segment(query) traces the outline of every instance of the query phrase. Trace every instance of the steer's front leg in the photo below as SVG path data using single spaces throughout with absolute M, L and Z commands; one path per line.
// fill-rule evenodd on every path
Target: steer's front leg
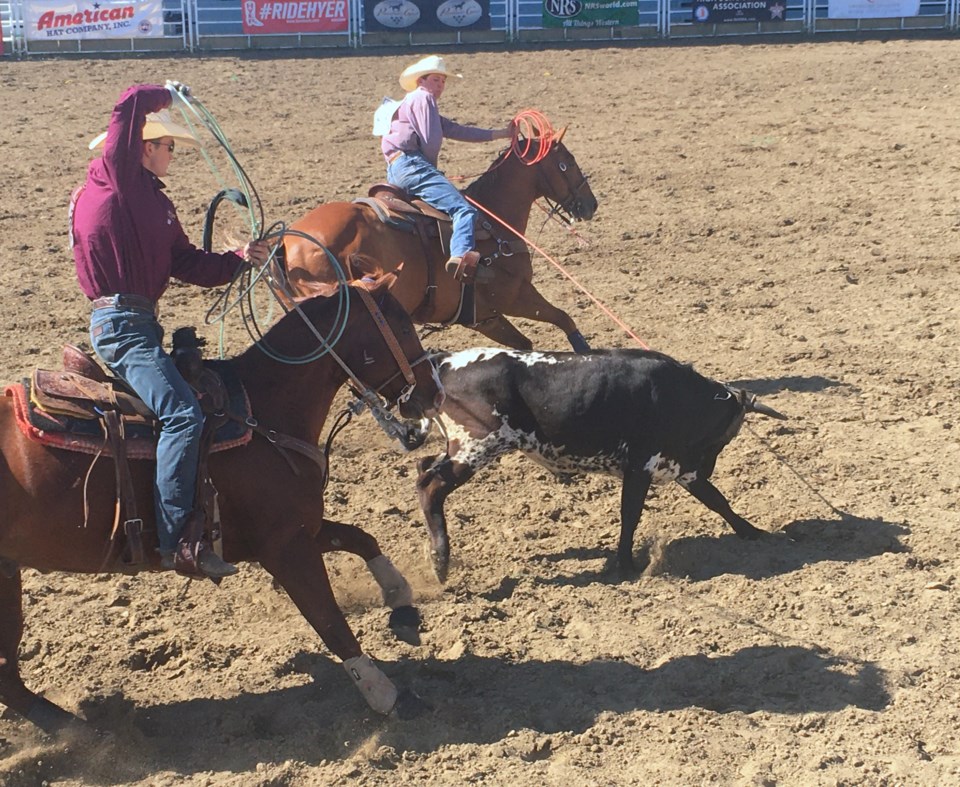
M 745 519 L 734 512 L 723 494 L 707 479 L 698 477 L 691 481 L 678 481 L 688 492 L 710 509 L 724 518 L 730 525 L 739 537 L 749 539 L 757 539 L 766 532 L 758 529 Z
M 650 474 L 644 469 L 628 469 L 624 475 L 621 497 L 621 527 L 618 546 L 618 566 L 621 573 L 627 575 L 636 574 L 636 568 L 633 557 L 633 543 L 635 534 L 643 509 L 651 481 Z

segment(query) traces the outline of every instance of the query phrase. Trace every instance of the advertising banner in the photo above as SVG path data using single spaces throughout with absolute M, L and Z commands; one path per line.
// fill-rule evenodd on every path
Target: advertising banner
M 829 0 L 828 7 L 828 18 L 835 19 L 895 18 L 915 16 L 919 14 L 920 0 Z
M 786 17 L 786 11 L 785 0 L 694 0 L 692 21 L 698 23 L 757 22 L 784 21 Z
M 263 34 L 280 34 L 348 32 L 348 15 L 347 0 L 278 0 L 243 0 L 243 32 L 248 35 Z
M 160 0 L 39 0 L 25 0 L 22 4 L 25 37 L 29 40 L 88 40 L 97 39 L 163 37 L 163 20 Z
M 429 32 L 471 29 L 487 30 L 491 28 L 489 9 L 490 0 L 378 0 L 364 0 L 364 24 L 366 32 L 402 31 Z
M 634 26 L 639 23 L 639 17 L 637 0 L 543 0 L 542 24 L 544 28 L 556 28 L 560 27 L 575 28 Z

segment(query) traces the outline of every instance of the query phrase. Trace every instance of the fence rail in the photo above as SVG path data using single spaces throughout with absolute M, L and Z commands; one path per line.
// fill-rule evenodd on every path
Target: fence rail
M 457 44 L 511 42 L 547 42 L 711 38 L 730 36 L 848 33 L 871 31 L 935 31 L 956 32 L 960 23 L 960 0 L 921 0 L 917 16 L 847 19 L 829 18 L 829 0 L 783 0 L 784 20 L 770 21 L 704 23 L 693 18 L 697 0 L 636 0 L 636 14 L 631 3 L 628 22 L 609 26 L 555 26 L 545 23 L 544 0 L 484 0 L 489 18 L 489 27 L 435 30 L 368 29 L 367 16 L 374 5 L 404 0 L 346 0 L 347 16 L 346 28 L 331 32 L 251 34 L 245 32 L 241 0 L 160 0 L 163 34 L 147 38 L 111 38 L 72 40 L 30 40 L 25 33 L 24 5 L 32 0 L 0 0 L 0 25 L 3 57 L 20 57 L 32 54 L 308 49 L 377 46 L 439 47 Z

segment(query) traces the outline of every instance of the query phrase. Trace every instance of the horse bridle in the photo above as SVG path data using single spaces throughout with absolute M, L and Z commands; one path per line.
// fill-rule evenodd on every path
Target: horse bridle
M 351 385 L 351 389 L 357 400 L 356 406 L 351 406 L 350 411 L 359 412 L 365 406 L 369 408 L 374 418 L 387 435 L 398 440 L 403 446 L 414 447 L 418 444 L 416 437 L 411 434 L 410 425 L 400 422 L 390 411 L 410 399 L 417 384 L 413 368 L 422 362 L 431 360 L 426 351 L 413 360 L 407 358 L 381 310 L 367 290 L 360 285 L 356 289 L 396 361 L 398 370 L 374 389 L 360 384 L 359 378 L 348 370 L 351 380 L 357 385 Z M 382 403 L 386 400 L 381 391 L 402 375 L 407 383 L 394 402 Z M 330 440 L 334 436 L 331 430 Z
M 559 161 L 557 164 L 569 192 L 568 197 L 560 203 L 544 195 L 543 200 L 550 206 L 549 217 L 557 216 L 561 220 L 571 225 L 575 219 L 580 218 L 576 210 L 576 205 L 578 201 L 580 191 L 589 183 L 589 178 L 581 171 L 581 180 L 575 187 L 571 187 L 568 174 L 568 167 L 565 161 Z M 558 140 L 554 145 L 560 145 Z

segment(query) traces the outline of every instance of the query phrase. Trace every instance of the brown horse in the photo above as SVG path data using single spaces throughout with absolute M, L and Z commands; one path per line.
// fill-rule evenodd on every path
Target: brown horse
M 323 517 L 324 466 L 300 453 L 282 452 L 283 435 L 303 442 L 315 450 L 335 394 L 348 377 L 392 401 L 397 400 L 404 417 L 428 417 L 435 414 L 444 397 L 436 373 L 426 358 L 410 318 L 388 291 L 396 277 L 389 274 L 373 284 L 348 286 L 334 297 L 305 299 L 298 312 L 287 313 L 263 338 L 273 357 L 256 344 L 229 362 L 245 387 L 258 430 L 246 445 L 210 454 L 209 474 L 219 494 L 224 556 L 228 561 L 258 561 L 284 589 L 327 646 L 341 660 L 372 708 L 382 713 L 409 711 L 415 695 L 399 696 L 396 688 L 365 655 L 336 602 L 324 563 L 323 553 L 341 549 L 364 557 L 391 608 L 412 612 L 410 586 L 381 552 L 374 538 L 357 527 L 333 522 Z M 18 650 L 23 632 L 21 566 L 47 571 L 96 572 L 121 569 L 120 564 L 104 569 L 117 498 L 112 460 L 102 458 L 91 468 L 91 456 L 45 446 L 24 436 L 15 420 L 11 396 L 0 397 L 0 656 L 0 701 L 49 732 L 77 724 L 76 717 L 26 688 L 19 673 Z M 153 533 L 152 461 L 133 461 L 132 468 L 137 499 L 147 532 Z M 318 336 L 329 337 L 336 321 L 345 319 L 345 328 L 326 353 L 306 363 L 290 364 L 281 359 L 317 356 Z M 151 555 L 146 570 L 159 569 L 159 555 Z
M 422 240 L 419 233 L 394 229 L 379 219 L 375 210 L 367 204 L 335 202 L 319 206 L 289 227 L 322 243 L 347 270 L 350 277 L 392 270 L 404 263 L 406 273 L 393 293 L 418 323 L 451 323 L 458 315 L 462 286 L 443 270 L 447 255 L 438 239 Z M 532 284 L 533 270 L 531 256 L 520 236 L 479 210 L 478 250 L 483 258 L 475 286 L 476 322 L 469 326 L 495 342 L 517 349 L 530 350 L 533 343 L 506 318 L 511 316 L 550 323 L 562 329 L 576 352 L 590 349 L 571 316 L 547 301 Z M 540 139 L 531 139 L 522 159 L 512 148 L 501 154 L 488 170 L 467 188 L 464 194 L 520 233 L 525 233 L 533 201 L 543 197 L 571 220 L 592 219 L 598 203 L 574 157 L 561 142 L 562 131 L 539 159 Z M 309 295 L 315 285 L 336 280 L 330 260 L 322 247 L 306 238 L 289 234 L 283 239 L 287 272 L 292 287 L 301 294 Z M 525 161 L 538 159 L 535 164 L 527 165 Z

